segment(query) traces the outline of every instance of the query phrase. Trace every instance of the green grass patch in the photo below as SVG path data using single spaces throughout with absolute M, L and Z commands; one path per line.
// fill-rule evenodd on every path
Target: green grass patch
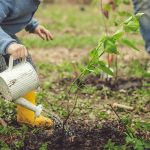
M 99 37 L 100 36 L 75 36 L 66 35 L 57 37 L 52 41 L 44 41 L 38 38 L 26 38 L 22 39 L 23 43 L 29 48 L 43 48 L 58 47 L 75 48 L 88 48 L 95 47 L 97 44 Z

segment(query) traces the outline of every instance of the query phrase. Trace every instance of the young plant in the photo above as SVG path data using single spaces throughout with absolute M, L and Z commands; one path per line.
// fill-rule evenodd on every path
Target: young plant
M 76 106 L 78 97 L 77 98 L 77 94 L 76 94 L 80 88 L 82 81 L 85 77 L 87 75 L 91 73 L 95 74 L 99 74 L 102 72 L 103 72 L 111 76 L 113 76 L 113 72 L 106 63 L 100 58 L 105 54 L 112 54 L 117 55 L 119 54 L 118 47 L 121 41 L 124 41 L 123 44 L 135 50 L 138 50 L 138 48 L 131 42 L 127 39 L 124 38 L 125 33 L 129 32 L 133 33 L 138 31 L 139 29 L 139 19 L 143 14 L 144 13 L 139 13 L 130 17 L 126 20 L 120 25 L 120 29 L 115 32 L 115 33 L 111 35 L 105 34 L 107 35 L 102 36 L 99 42 L 97 47 L 92 50 L 90 54 L 90 58 L 88 63 L 82 70 L 80 74 L 74 81 L 70 86 L 68 91 L 66 95 L 67 95 L 66 97 L 68 101 L 68 107 L 67 105 L 68 114 L 63 124 L 63 128 L 65 126 L 67 122 L 74 110 Z M 72 109 L 69 108 L 69 96 L 71 92 L 75 90 L 73 89 L 76 89 L 74 94 L 76 99 L 74 105 Z

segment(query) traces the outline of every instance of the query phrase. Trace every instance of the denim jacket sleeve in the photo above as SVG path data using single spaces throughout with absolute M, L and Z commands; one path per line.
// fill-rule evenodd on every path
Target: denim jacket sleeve
M 17 44 L 17 41 L 10 36 L 5 32 L 4 31 L 1 27 L 1 24 L 0 26 L 0 54 L 6 54 L 6 51 L 8 47 L 10 44 L 16 42 Z M 7 1 L 0 0 L 0 25 L 7 16 L 9 12 L 9 0 L 8 1 L 6 0 Z
M 26 31 L 30 33 L 33 33 L 35 29 L 39 24 L 39 23 L 34 17 L 25 28 Z

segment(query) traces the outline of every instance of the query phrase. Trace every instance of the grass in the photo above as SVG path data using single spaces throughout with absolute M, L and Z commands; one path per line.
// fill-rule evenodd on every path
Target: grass
M 88 36 L 76 36 L 66 35 L 62 35 L 58 37 L 52 41 L 49 42 L 45 41 L 40 40 L 42 39 L 32 38 L 25 38 L 24 37 L 23 42 L 28 48 L 32 49 L 30 48 L 45 48 L 49 49 L 47 48 L 60 47 L 64 47 L 69 49 L 78 48 L 91 48 L 91 46 L 94 47 L 97 45 L 97 42 L 99 38 L 99 36 L 95 36 L 93 37 L 92 35 Z
M 23 32 L 19 33 L 19 36 L 25 45 L 29 48 L 43 48 L 64 47 L 69 49 L 78 48 L 92 48 L 96 46 L 100 37 L 103 33 L 105 29 L 103 20 L 100 12 L 100 8 L 98 7 L 88 6 L 84 6 L 76 5 L 72 7 L 72 5 L 54 5 L 42 4 L 39 8 L 35 16 L 37 18 L 41 25 L 45 26 L 52 33 L 54 37 L 53 41 L 46 42 L 48 41 L 42 41 L 39 37 L 31 35 L 27 34 L 29 33 Z M 106 20 L 107 27 L 110 33 L 115 31 L 118 25 L 126 18 L 133 13 L 124 13 L 124 15 L 120 14 L 120 16 L 112 15 L 110 21 Z M 134 42 L 143 45 L 143 41 L 136 36 L 132 36 L 134 37 L 131 37 Z M 116 28 L 113 27 L 116 26 Z
M 51 31 L 54 36 L 54 41 L 50 42 L 44 42 L 40 39 L 39 38 L 34 36 L 30 36 L 25 33 L 24 32 L 19 35 L 26 46 L 30 48 L 45 48 L 56 47 L 77 48 L 81 48 L 85 47 L 90 48 L 96 46 L 99 39 L 102 28 L 101 27 L 101 17 L 99 9 L 97 7 L 96 9 L 92 7 L 87 7 L 83 8 L 86 10 L 82 10 L 81 6 L 76 6 L 72 7 L 71 5 L 62 5 L 58 7 L 58 5 L 50 5 L 44 4 L 46 5 L 41 6 L 38 11 L 36 15 L 36 17 L 39 21 L 44 26 Z

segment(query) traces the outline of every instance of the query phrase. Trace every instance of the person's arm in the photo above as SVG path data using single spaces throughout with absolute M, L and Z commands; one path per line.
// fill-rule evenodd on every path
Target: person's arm
M 9 36 L 5 31 L 4 33 L 4 31 L 1 27 L 0 25 L 0 53 L 1 54 L 6 54 L 6 51 L 8 47 L 10 44 L 15 42 L 16 44 L 17 42 L 17 41 Z M 7 16 L 9 12 L 9 2 L 6 1 L 8 0 L 4 1 L 1 0 L 0 3 L 0 24 L 3 22 L 3 21 Z
M 27 50 L 23 45 L 17 43 L 17 41 L 7 34 L 1 27 L 0 25 L 0 54 L 4 55 L 6 54 L 10 54 L 13 58 L 14 60 L 17 59 L 26 57 L 28 55 Z M 2 23 L 9 13 L 10 12 L 10 8 L 13 6 L 12 1 L 13 0 L 0 0 L 0 24 Z
M 36 28 L 39 24 L 39 23 L 34 17 L 28 24 L 25 28 L 26 31 L 30 33 L 34 33 L 34 32 Z
M 52 34 L 44 27 L 38 24 L 40 23 L 34 18 L 33 18 L 25 28 L 25 29 L 27 32 L 36 34 L 41 38 L 44 40 L 48 40 L 46 41 L 51 40 L 53 39 L 53 38 Z

